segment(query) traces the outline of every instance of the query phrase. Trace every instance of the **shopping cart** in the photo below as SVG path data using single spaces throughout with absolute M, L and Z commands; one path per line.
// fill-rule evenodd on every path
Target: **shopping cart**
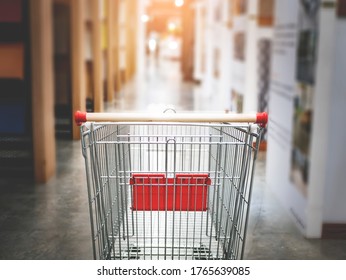
M 143 114 L 82 113 L 76 112 L 76 122 L 81 125 L 81 137 L 82 149 L 85 162 L 91 224 L 93 253 L 95 259 L 181 259 L 189 260 L 230 259 L 239 259 L 243 258 L 255 162 L 261 136 L 261 132 L 267 121 L 267 113 L 249 114 L 163 114 L 159 115 Z

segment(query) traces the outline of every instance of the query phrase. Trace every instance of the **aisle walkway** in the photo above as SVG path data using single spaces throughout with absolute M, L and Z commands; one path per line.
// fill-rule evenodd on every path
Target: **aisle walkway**
M 122 110 L 123 111 L 148 111 L 155 110 L 159 112 L 168 107 L 173 107 L 179 111 L 208 110 L 207 101 L 203 99 L 201 87 L 189 82 L 182 82 L 182 77 L 180 73 L 180 64 L 178 61 L 166 60 L 162 59 L 158 62 L 153 58 L 148 60 L 146 71 L 141 75 L 139 75 L 122 90 L 120 94 L 120 99 L 115 102 L 115 104 L 107 104 L 108 111 Z
M 92 259 L 92 252 L 84 164 L 79 141 L 61 141 L 57 141 L 57 174 L 49 183 L 40 185 L 28 183 L 22 180 L 9 180 L 0 179 L 0 259 Z M 265 183 L 265 154 L 260 153 L 255 176 L 252 204 L 245 255 L 245 259 L 346 259 L 346 240 L 308 240 L 301 236 L 289 217 L 267 187 Z M 130 84 L 124 89 L 118 102 L 107 105 L 108 111 L 121 110 L 161 110 L 167 104 L 172 104 L 178 109 L 185 110 L 200 109 L 209 102 L 201 98 L 200 89 L 195 85 L 181 82 L 178 62 L 170 61 L 160 61 L 158 68 L 152 63 L 145 76 Z

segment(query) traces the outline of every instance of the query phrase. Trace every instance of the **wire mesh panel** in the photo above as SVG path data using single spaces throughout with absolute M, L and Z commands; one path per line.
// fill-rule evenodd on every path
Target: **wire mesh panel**
M 154 123 L 87 123 L 81 127 L 83 154 L 85 158 L 90 210 L 92 238 L 95 259 L 241 259 L 243 254 L 254 166 L 261 130 L 255 125 L 210 124 Z

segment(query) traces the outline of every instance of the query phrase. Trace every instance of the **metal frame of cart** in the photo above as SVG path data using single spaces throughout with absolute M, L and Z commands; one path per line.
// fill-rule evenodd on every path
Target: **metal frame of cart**
M 159 115 L 137 114 L 84 113 L 76 112 L 76 121 L 81 125 L 81 135 L 82 149 L 85 160 L 94 259 L 179 259 L 183 260 L 226 259 L 243 259 L 255 162 L 262 131 L 261 127 L 267 123 L 267 115 L 263 113 L 243 115 L 219 114 L 163 114 Z

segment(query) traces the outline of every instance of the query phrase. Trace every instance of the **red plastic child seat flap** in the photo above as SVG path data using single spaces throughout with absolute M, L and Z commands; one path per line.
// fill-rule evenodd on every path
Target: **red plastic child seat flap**
M 159 173 L 157 174 L 132 174 L 130 181 L 131 186 L 132 184 L 132 210 L 153 211 L 207 211 L 207 206 L 208 186 L 210 185 L 211 181 L 208 174 L 176 174 L 176 178 L 166 178 L 164 174 Z

